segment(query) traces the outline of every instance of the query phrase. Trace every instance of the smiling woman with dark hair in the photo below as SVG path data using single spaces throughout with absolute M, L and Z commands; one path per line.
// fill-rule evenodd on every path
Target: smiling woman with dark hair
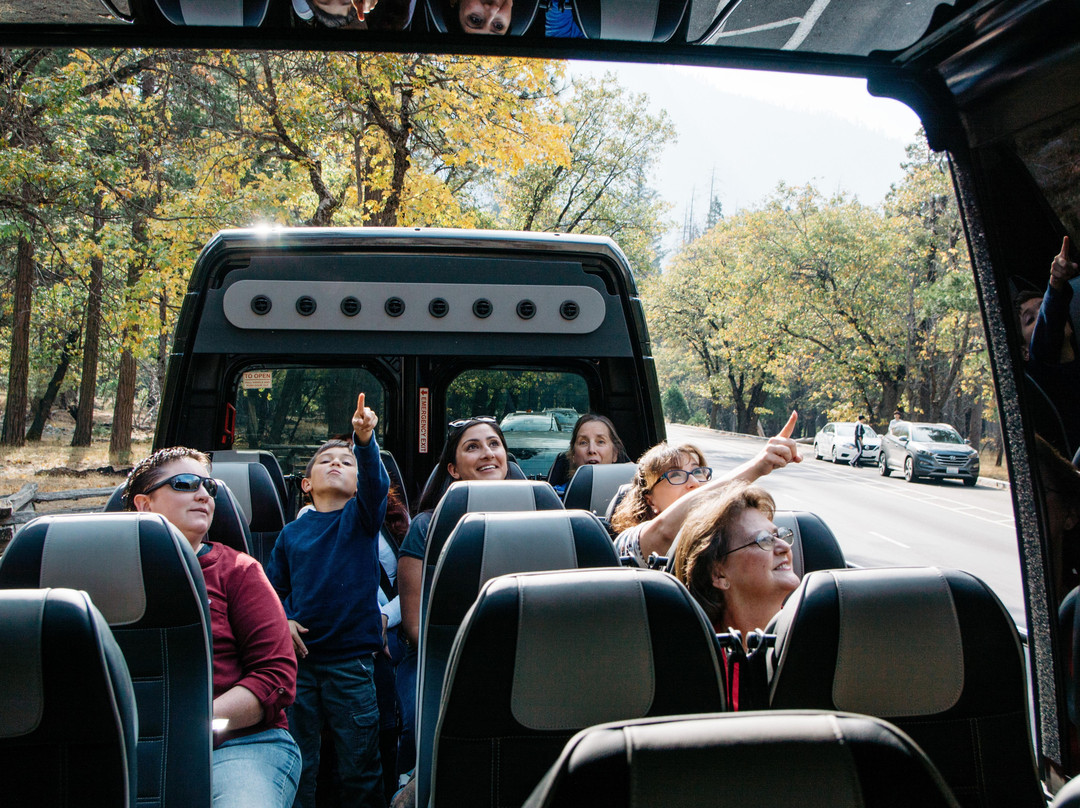
M 300 750 L 288 731 L 284 710 L 295 698 L 297 664 L 284 611 L 260 564 L 253 558 L 224 545 L 204 540 L 214 516 L 217 482 L 210 477 L 210 459 L 203 453 L 183 446 L 157 451 L 134 467 L 125 485 L 124 498 L 127 509 L 161 514 L 185 536 L 198 557 L 210 602 L 213 649 L 213 717 L 229 721 L 225 730 L 215 734 L 212 775 L 213 808 L 287 808 L 293 803 L 301 770 Z
M 449 484 L 457 480 L 505 480 L 510 466 L 505 439 L 496 419 L 490 416 L 476 416 L 450 422 L 450 431 L 433 475 L 422 493 L 416 515 L 400 548 L 397 575 L 401 612 L 401 638 L 409 650 L 397 670 L 398 693 L 402 709 L 402 727 L 398 761 L 399 774 L 411 769 L 415 756 L 415 700 L 419 619 L 425 550 L 428 530 L 434 510 Z

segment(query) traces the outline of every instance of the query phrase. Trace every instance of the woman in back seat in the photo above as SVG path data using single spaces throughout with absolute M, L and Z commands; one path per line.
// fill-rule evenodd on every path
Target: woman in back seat
M 699 448 L 688 443 L 674 448 L 664 442 L 648 450 L 638 461 L 638 470 L 631 484 L 631 488 L 612 516 L 611 525 L 616 535 L 616 548 L 621 555 L 630 557 L 640 566 L 647 566 L 651 554 L 666 556 L 692 508 L 700 498 L 737 480 L 752 482 L 776 469 L 802 460 L 792 436 L 798 413 L 793 412 L 779 435 L 772 437 L 756 456 L 714 480 Z
M 609 464 L 631 462 L 612 422 L 605 416 L 593 413 L 588 413 L 581 416 L 574 425 L 568 450 L 558 455 L 549 474 L 548 481 L 561 496 L 564 492 L 566 487 L 580 466 L 594 464 Z
M 764 628 L 783 605 L 785 599 L 800 583 L 794 571 L 790 530 L 777 527 L 772 521 L 776 505 L 767 490 L 740 481 L 700 497 L 684 523 L 674 561 L 674 574 L 688 589 L 707 615 L 715 631 L 719 633 L 734 629 L 740 632 L 745 647 L 746 639 L 755 629 Z M 739 673 L 737 664 L 725 666 L 729 705 L 739 710 Z
M 504 480 L 509 472 L 508 452 L 504 436 L 496 420 L 487 415 L 451 421 L 449 435 L 439 458 L 435 473 L 422 493 L 417 511 L 399 551 L 397 579 L 401 608 L 401 638 L 408 650 L 397 669 L 398 694 L 402 709 L 402 727 L 398 753 L 398 770 L 400 775 L 412 768 L 415 758 L 415 733 L 417 657 L 418 636 L 423 570 L 427 534 L 433 512 L 448 485 L 455 480 Z
M 184 535 L 196 553 L 203 574 L 210 603 L 213 662 L 213 718 L 229 720 L 226 728 L 214 734 L 212 777 L 213 808 L 287 808 L 293 804 L 301 769 L 300 750 L 288 730 L 284 710 L 295 698 L 297 664 L 283 607 L 257 560 L 222 544 L 204 541 L 213 519 L 217 484 L 210 476 L 210 459 L 202 452 L 181 446 L 158 451 L 134 466 L 123 493 L 126 509 L 161 514 Z

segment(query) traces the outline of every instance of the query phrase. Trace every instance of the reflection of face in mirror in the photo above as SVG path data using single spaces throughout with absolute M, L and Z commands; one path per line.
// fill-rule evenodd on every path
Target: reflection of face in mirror
M 1049 531 L 1049 555 L 1053 581 L 1055 602 L 1060 603 L 1072 588 L 1080 584 L 1080 470 L 1042 438 L 1036 436 L 1036 453 L 1037 467 L 1045 497 L 1044 505 Z
M 415 0 L 352 0 L 294 0 L 294 4 L 306 5 L 315 21 L 325 28 L 352 30 L 375 30 L 398 31 L 408 27 Z
M 476 34 L 504 35 L 508 32 L 511 22 L 513 0 L 457 0 L 451 4 L 457 6 L 457 16 L 462 32 Z

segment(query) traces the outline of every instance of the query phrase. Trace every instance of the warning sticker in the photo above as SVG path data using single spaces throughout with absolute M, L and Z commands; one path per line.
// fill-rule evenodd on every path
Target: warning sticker
M 242 388 L 246 390 L 257 390 L 268 389 L 272 387 L 272 371 L 247 371 L 242 374 Z
M 426 454 L 429 450 L 429 415 L 430 399 L 429 388 L 423 386 L 419 391 L 419 432 L 418 447 L 419 453 Z

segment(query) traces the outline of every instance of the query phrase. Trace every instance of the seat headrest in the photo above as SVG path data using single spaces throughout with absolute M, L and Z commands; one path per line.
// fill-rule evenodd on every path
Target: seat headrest
M 549 808 L 602 804 L 608 806 L 703 805 L 716 803 L 716 794 L 723 794 L 724 805 L 831 805 L 890 806 L 899 804 L 954 808 L 956 804 L 942 778 L 922 752 L 907 736 L 883 721 L 860 715 L 806 711 L 780 711 L 624 721 L 587 728 L 569 740 L 558 760 L 525 803 L 525 808 Z
M 276 490 L 283 509 L 287 508 L 289 497 L 288 487 L 283 470 L 276 456 L 268 450 L 234 450 L 220 450 L 211 452 L 212 468 L 216 469 L 217 462 L 240 463 L 256 463 L 262 465 L 268 472 Z
M 227 484 L 234 496 L 251 531 L 260 532 L 280 531 L 284 526 L 284 509 L 270 475 L 264 466 L 258 463 L 216 461 L 213 465 L 212 472 L 215 478 Z
M 563 510 L 563 504 L 549 483 L 542 481 L 516 480 L 496 481 L 457 481 L 450 485 L 433 514 L 428 532 L 425 559 L 430 566 L 435 564 L 449 535 L 465 513 L 487 511 L 520 511 Z
M 792 545 L 793 569 L 796 575 L 802 578 L 806 573 L 819 570 L 842 568 L 846 567 L 846 561 L 837 539 L 826 523 L 818 515 L 804 511 L 776 511 L 772 519 L 777 526 L 790 528 L 793 532 Z
M 184 26 L 258 27 L 264 21 L 271 0 L 214 0 L 210 3 L 205 0 L 153 0 L 162 14 L 173 25 Z
M 564 501 L 567 508 L 578 508 L 592 511 L 599 516 L 606 514 L 609 504 L 620 488 L 631 481 L 637 470 L 636 463 L 618 463 L 611 464 L 583 465 L 577 469 L 566 490 Z
M 11 541 L 0 564 L 0 587 L 7 589 L 61 587 L 86 591 L 110 626 L 154 629 L 166 626 L 194 623 L 204 619 L 205 590 L 198 562 L 187 540 L 160 514 L 123 512 L 103 514 L 46 515 L 30 521 Z
M 817 603 L 834 603 L 836 646 L 831 699 L 837 709 L 895 718 L 943 713 L 957 704 L 963 691 L 965 678 L 964 649 L 957 609 L 946 573 L 933 567 L 817 571 L 809 573 L 782 609 L 775 622 L 780 668 L 784 666 L 788 635 L 795 631 L 795 621 L 811 619 Z
M 492 579 L 484 586 L 456 639 L 450 662 L 450 677 L 462 698 L 498 698 L 501 693 L 509 696 L 509 705 L 502 705 L 519 725 L 533 731 L 568 730 L 616 718 L 722 709 L 723 698 L 712 630 L 685 588 L 671 576 L 641 569 L 609 568 L 514 574 Z M 470 675 L 468 668 L 453 659 L 483 653 L 485 646 L 490 653 L 484 658 L 495 676 L 510 676 L 510 687 Z M 555 697 L 551 682 L 574 682 L 574 687 L 559 688 Z M 479 658 L 473 656 L 469 663 L 474 670 Z M 510 671 L 502 670 L 502 663 L 510 663 Z
M 689 0 L 574 0 L 573 7 L 576 21 L 588 39 L 665 42 L 674 36 L 686 17 L 690 4 Z
M 589 567 L 619 567 L 619 559 L 605 528 L 594 515 L 586 511 L 549 510 L 530 513 L 469 513 L 462 518 L 450 536 L 439 558 L 434 577 L 429 614 L 432 624 L 448 624 L 459 625 L 482 587 L 487 581 L 504 574 Z

